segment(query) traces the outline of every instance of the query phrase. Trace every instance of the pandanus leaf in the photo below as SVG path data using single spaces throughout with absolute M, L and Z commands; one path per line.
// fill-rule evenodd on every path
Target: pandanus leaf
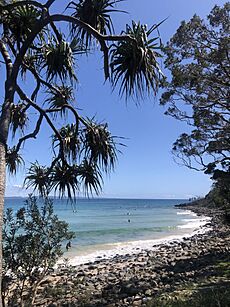
M 59 131 L 59 135 L 61 136 L 63 147 L 62 149 L 64 152 L 65 157 L 71 162 L 71 161 L 75 161 L 78 157 L 80 142 L 78 134 L 78 129 L 76 125 L 77 124 L 69 124 L 64 127 L 62 127 Z M 59 150 L 61 150 L 60 145 L 60 141 L 58 137 L 54 135 L 53 140 L 53 147 L 54 149 L 58 147 Z
M 63 106 L 67 105 L 71 104 L 71 103 L 74 99 L 73 93 L 73 89 L 71 86 L 67 86 L 61 85 L 63 86 L 57 86 L 53 89 L 49 89 L 47 92 L 49 96 L 48 97 L 45 101 L 45 103 L 47 103 L 50 109 L 61 109 L 60 114 L 62 115 L 60 116 L 65 116 L 67 111 L 67 109 Z M 56 112 L 55 111 L 54 116 L 56 116 L 58 112 Z
M 87 124 L 83 130 L 82 140 L 83 146 L 83 150 L 88 160 L 94 163 L 99 165 L 102 169 L 102 170 L 109 171 L 114 168 L 117 158 L 117 151 L 116 147 L 115 138 L 111 134 L 108 129 L 107 124 L 101 124 L 97 123 L 92 120 L 87 120 Z
M 25 111 L 24 105 L 21 103 L 20 103 L 16 105 L 13 105 L 11 115 L 11 126 L 13 135 L 14 137 L 16 132 L 19 128 L 22 132 L 23 131 L 26 125 L 28 119 L 27 115 Z
M 100 33 L 104 35 L 108 34 L 112 34 L 114 31 L 113 24 L 109 13 L 118 12 L 122 12 L 114 8 L 115 4 L 124 0 L 80 0 L 79 3 L 71 2 L 69 6 L 74 10 L 72 16 L 86 23 L 95 29 Z M 81 39 L 85 43 L 86 47 L 90 46 L 93 38 L 86 30 L 79 26 L 72 24 L 71 30 L 73 35 Z
M 55 80 L 59 77 L 61 81 L 64 81 L 69 78 L 72 82 L 77 80 L 74 70 L 74 59 L 73 52 L 68 42 L 62 40 L 61 42 L 50 42 L 44 49 L 44 53 L 43 68 L 47 68 L 47 80 L 50 81 L 53 79 Z
M 6 163 L 9 173 L 14 174 L 16 174 L 17 171 L 20 166 L 24 164 L 24 161 L 21 155 L 16 151 L 15 147 L 11 148 L 8 148 L 6 155 Z
M 41 196 L 47 196 L 50 190 L 50 179 L 48 169 L 46 166 L 43 166 L 39 165 L 37 161 L 34 163 L 32 163 L 30 168 L 29 168 L 27 176 L 26 176 L 24 184 L 25 184 L 26 188 L 33 188 L 34 191 L 37 190 Z
M 13 11 L 9 11 L 5 17 L 4 24 L 5 26 L 12 34 L 13 39 L 17 41 L 21 41 L 27 37 L 33 30 L 33 28 L 41 14 L 42 13 L 33 6 L 28 4 L 25 5 L 17 6 Z
M 158 64 L 157 59 L 160 55 L 155 49 L 160 49 L 160 45 L 153 44 L 153 42 L 157 41 L 158 37 L 149 40 L 149 36 L 152 32 L 154 28 L 151 28 L 148 32 L 147 26 L 139 23 L 132 22 L 132 26 L 127 25 L 125 30 L 122 34 L 130 36 L 130 40 L 121 41 L 111 47 L 111 73 L 113 90 L 119 83 L 119 92 L 121 96 L 125 95 L 126 99 L 127 97 L 143 98 L 145 94 L 149 95 L 152 91 L 156 95 L 162 73 Z
M 91 163 L 85 159 L 84 159 L 82 163 L 79 167 L 78 170 L 78 174 L 83 190 L 87 196 L 88 196 L 94 192 L 98 195 L 101 191 L 103 182 L 102 175 L 99 168 L 97 164 Z
M 59 197 L 63 197 L 67 195 L 69 199 L 75 198 L 76 194 L 79 190 L 79 184 L 77 176 L 78 168 L 75 164 L 71 166 L 66 164 L 60 163 L 59 161 L 54 167 L 51 173 L 51 176 L 52 188 L 54 192 L 59 194 Z

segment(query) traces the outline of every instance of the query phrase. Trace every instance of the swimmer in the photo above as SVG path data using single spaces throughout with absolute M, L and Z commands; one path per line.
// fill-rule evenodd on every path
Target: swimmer
M 69 248 L 71 248 L 71 241 L 69 241 L 66 245 L 66 249 L 68 252 Z

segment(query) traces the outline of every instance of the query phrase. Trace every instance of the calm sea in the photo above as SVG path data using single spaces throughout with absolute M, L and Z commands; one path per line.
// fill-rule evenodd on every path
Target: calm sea
M 181 210 L 174 207 L 177 204 L 185 202 L 185 200 L 169 200 L 161 199 L 157 200 L 143 199 L 100 199 L 96 198 L 92 199 L 79 199 L 74 209 L 66 200 L 53 199 L 55 213 L 59 216 L 59 218 L 68 222 L 70 229 L 76 233 L 76 237 L 72 242 L 72 248 L 68 252 L 69 256 L 84 255 L 100 250 L 107 250 L 115 246 L 121 245 L 130 242 L 137 242 L 148 240 L 156 240 L 176 235 L 190 232 L 199 225 L 197 216 L 188 211 Z M 16 209 L 24 205 L 25 199 L 21 198 L 6 198 L 5 203 L 5 208 L 11 207 Z

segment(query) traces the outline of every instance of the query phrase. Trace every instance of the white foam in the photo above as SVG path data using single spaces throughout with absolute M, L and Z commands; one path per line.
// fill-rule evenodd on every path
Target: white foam
M 189 215 L 193 212 L 189 210 L 184 210 L 183 211 L 179 211 L 178 210 L 177 215 Z
M 200 227 L 204 226 L 209 222 L 211 218 L 207 217 L 202 217 L 204 218 L 194 219 L 186 219 L 183 221 L 187 222 L 187 223 L 183 225 L 179 225 L 178 228 L 183 229 L 196 229 Z
M 156 249 L 161 244 L 165 244 L 165 245 L 169 244 L 173 241 L 179 242 L 184 238 L 189 238 L 196 234 L 201 234 L 211 230 L 212 228 L 204 226 L 209 222 L 211 218 L 207 217 L 199 217 L 199 219 L 189 219 L 185 225 L 178 226 L 179 229 L 188 229 L 186 233 L 168 236 L 164 238 L 151 240 L 130 241 L 126 242 L 121 242 L 102 245 L 99 250 L 96 250 L 85 255 L 77 255 L 79 256 L 74 255 L 69 259 L 69 263 L 74 266 L 91 262 L 101 259 L 110 259 L 118 255 L 134 254 L 138 254 L 143 250 L 152 250 Z M 63 258 L 58 263 L 59 265 L 63 263 Z
M 187 215 L 197 217 L 197 214 L 193 212 L 190 210 L 180 210 L 182 211 L 178 211 L 177 214 L 178 215 Z

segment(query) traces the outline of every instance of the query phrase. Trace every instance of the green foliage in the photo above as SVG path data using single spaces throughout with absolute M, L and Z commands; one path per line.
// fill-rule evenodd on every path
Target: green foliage
M 101 190 L 103 181 L 102 178 L 102 171 L 108 172 L 114 169 L 117 158 L 116 141 L 109 131 L 107 124 L 98 123 L 93 119 L 87 119 L 80 126 L 73 124 L 62 127 L 59 131 L 59 137 L 53 135 L 53 151 L 59 161 L 59 156 L 64 155 L 61 160 L 50 167 L 41 166 L 37 163 L 33 163 L 30 168 L 26 177 L 25 182 L 27 188 L 32 188 L 39 191 L 40 195 L 48 195 L 51 190 L 57 193 L 60 197 L 64 197 L 66 192 L 70 199 L 74 198 L 81 189 L 88 195 L 94 192 L 98 195 Z M 62 142 L 59 141 L 61 137 Z
M 92 194 L 93 190 L 97 195 L 101 192 L 103 180 L 102 179 L 102 175 L 100 170 L 97 164 L 95 163 L 91 163 L 86 159 L 85 158 L 79 168 L 78 173 L 80 180 L 83 186 L 83 191 L 88 195 Z
M 40 13 L 34 6 L 27 4 L 26 5 L 18 6 L 14 9 L 11 11 L 5 12 L 2 17 L 2 21 L 4 24 L 4 28 L 5 32 L 11 32 L 11 39 L 18 42 L 24 41 L 33 30 L 33 28 L 41 14 Z
M 88 118 L 86 127 L 82 131 L 83 136 L 82 138 L 83 148 L 84 154 L 88 161 L 92 162 L 94 164 L 100 165 L 102 169 L 108 172 L 111 168 L 113 169 L 115 165 L 117 158 L 116 148 L 115 137 L 111 136 L 110 132 L 109 132 L 107 124 L 101 124 L 89 119 Z
M 97 49 L 102 52 L 104 67 L 104 76 L 112 85 L 113 89 L 118 86 L 121 94 L 127 97 L 141 98 L 152 93 L 156 94 L 161 74 L 157 61 L 159 55 L 160 42 L 159 37 L 151 38 L 153 31 L 158 29 L 159 24 L 155 25 L 148 30 L 146 26 L 134 23 L 119 35 L 114 35 L 113 23 L 111 16 L 113 12 L 122 12 L 115 7 L 123 0 L 82 0 L 78 2 L 71 2 L 64 13 L 57 13 L 49 7 L 55 1 L 44 4 L 37 1 L 31 2 L 11 1 L 0 4 L 0 21 L 2 25 L 0 29 L 0 60 L 6 63 L 7 70 L 6 74 L 7 79 L 5 97 L 11 97 L 4 102 L 0 114 L 0 142 L 7 145 L 9 132 L 13 135 L 15 144 L 7 153 L 7 163 L 11 173 L 15 173 L 21 161 L 20 151 L 28 139 L 36 139 L 45 122 L 50 131 L 51 139 L 52 156 L 49 164 L 43 166 L 36 162 L 31 165 L 25 180 L 25 186 L 38 191 L 42 197 L 54 192 L 62 197 L 67 196 L 72 199 L 83 189 L 87 195 L 100 192 L 103 184 L 103 175 L 114 170 L 121 143 L 109 130 L 108 124 L 99 122 L 93 118 L 89 119 L 81 116 L 74 100 L 77 78 L 76 68 L 79 57 Z M 27 76 L 31 79 L 31 89 L 23 85 Z M 70 28 L 70 33 L 62 26 L 64 21 Z M 47 95 L 44 100 L 42 95 L 45 91 Z
M 74 164 L 70 166 L 66 164 L 58 163 L 53 168 L 51 172 L 51 176 L 49 178 L 53 189 L 56 194 L 57 191 L 59 196 L 64 197 L 66 192 L 69 199 L 71 199 L 73 194 L 74 198 L 76 196 L 76 192 L 79 191 L 78 172 L 78 166 Z
M 122 41 L 112 47 L 111 53 L 112 82 L 114 89 L 120 81 L 120 94 L 126 96 L 126 98 L 132 96 L 143 98 L 145 91 L 149 95 L 153 89 L 153 93 L 156 93 L 161 72 L 156 59 L 161 55 L 157 51 L 161 46 L 156 42 L 160 37 L 149 39 L 150 34 L 160 25 L 155 25 L 148 30 L 146 25 L 142 25 L 133 21 L 132 26 L 126 25 L 126 31 L 122 31 L 122 34 L 131 36 L 129 41 Z
M 80 148 L 80 138 L 78 132 L 78 126 L 74 124 L 68 124 L 60 129 L 59 132 L 61 137 L 63 141 L 63 150 L 66 157 L 69 161 L 76 161 L 77 158 L 79 154 Z M 60 140 L 54 134 L 53 141 L 53 148 L 59 148 L 60 151 Z
M 48 105 L 51 110 L 56 109 L 60 109 L 60 114 L 65 117 L 67 114 L 67 109 L 64 107 L 67 105 L 71 105 L 74 100 L 73 89 L 71 86 L 63 86 L 65 85 L 58 86 L 58 85 L 53 88 L 47 90 L 48 97 L 45 101 Z M 54 114 L 54 116 L 57 116 L 58 112 L 57 110 Z
M 230 179 L 229 172 L 219 171 L 215 171 L 213 176 L 212 179 L 214 179 L 214 183 L 212 188 L 210 192 L 202 199 L 194 202 L 198 205 L 205 207 L 215 208 L 216 209 L 220 209 L 224 218 L 225 222 L 229 223 L 230 221 Z
M 14 137 L 17 130 L 21 130 L 21 132 L 23 132 L 26 126 L 26 125 L 28 118 L 26 112 L 25 107 L 22 103 L 18 103 L 18 104 L 13 106 L 12 108 L 11 117 L 11 123 L 12 133 Z
M 48 193 L 50 188 L 49 185 L 49 180 L 48 171 L 47 167 L 39 165 L 37 161 L 34 163 L 32 163 L 28 171 L 28 173 L 26 177 L 25 182 L 27 188 L 32 188 L 35 190 L 39 191 L 40 195 L 42 196 L 46 196 Z
M 203 289 L 199 288 L 191 295 L 187 297 L 183 297 L 181 294 L 172 296 L 166 294 L 164 298 L 163 297 L 159 299 L 155 299 L 147 304 L 147 307 L 189 307 L 187 306 L 196 307 L 202 307 L 200 306 L 209 307 L 226 307 L 230 305 L 230 292 L 229 283 L 226 283 L 225 285 L 209 286 Z
M 124 0 L 80 0 L 79 3 L 71 2 L 68 7 L 70 7 L 75 10 L 72 14 L 72 16 L 80 20 L 89 25 L 95 29 L 100 33 L 104 35 L 108 34 L 112 34 L 114 30 L 112 20 L 109 13 L 115 12 L 119 12 L 119 10 L 114 9 L 114 5 L 119 2 Z M 83 28 L 74 24 L 72 24 L 71 32 L 72 30 L 72 35 L 77 37 L 82 40 L 85 44 L 87 48 L 91 45 L 93 38 L 91 34 Z
M 227 2 L 223 7 L 215 6 L 205 21 L 195 14 L 189 22 L 183 21 L 177 31 L 165 47 L 165 53 L 166 57 L 165 64 L 171 73 L 171 78 L 164 82 L 165 91 L 161 98 L 161 103 L 168 106 L 166 114 L 186 123 L 191 126 L 191 133 L 183 133 L 173 145 L 173 152 L 176 158 L 188 167 L 196 169 L 200 169 L 209 174 L 213 174 L 217 170 L 221 170 L 228 173 L 230 164 L 230 129 L 229 120 L 230 116 L 229 99 L 230 69 L 229 44 L 230 2 Z
M 43 68 L 44 66 L 47 70 L 47 80 L 50 81 L 54 79 L 56 80 L 58 76 L 62 81 L 68 78 L 69 76 L 70 80 L 77 80 L 76 77 L 74 70 L 74 63 L 73 52 L 69 44 L 63 40 L 59 42 L 51 42 L 47 45 L 46 45 L 44 53 L 44 63 Z
M 73 233 L 69 232 L 67 223 L 59 220 L 53 211 L 52 201 L 46 197 L 42 206 L 41 206 L 36 198 L 30 195 L 24 207 L 14 213 L 12 209 L 8 209 L 4 217 L 3 238 L 3 253 L 4 263 L 3 267 L 4 271 L 3 278 L 3 296 L 9 307 L 15 301 L 18 306 L 22 306 L 26 301 L 26 306 L 32 306 L 36 295 L 36 291 L 39 284 L 47 273 L 54 265 L 58 259 L 63 254 L 62 247 L 63 240 L 69 240 L 73 238 Z
M 20 166 L 22 166 L 24 163 L 24 161 L 22 157 L 17 151 L 14 146 L 13 148 L 9 148 L 7 149 L 6 158 L 6 165 L 10 174 L 14 174 L 15 175 Z

